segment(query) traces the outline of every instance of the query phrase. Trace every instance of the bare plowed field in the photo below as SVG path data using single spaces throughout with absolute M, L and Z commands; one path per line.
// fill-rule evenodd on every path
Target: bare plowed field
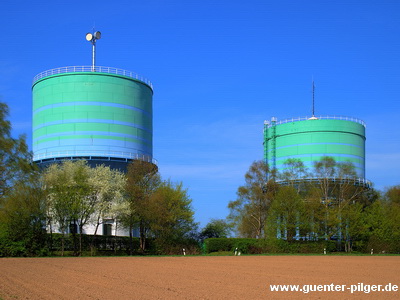
M 374 291 L 367 293 L 360 291 L 352 293 L 347 288 L 356 285 L 367 291 L 367 285 L 380 285 L 384 287 L 390 284 L 400 286 L 400 256 L 395 256 L 232 256 L 228 257 L 153 257 L 91 258 L 0 258 L 0 299 L 180 299 L 400 299 L 400 292 Z M 306 290 L 295 292 L 271 291 L 270 285 L 297 285 Z M 312 285 L 311 289 L 325 289 L 325 291 L 315 291 L 304 293 L 308 288 L 302 285 Z M 331 291 L 340 285 L 345 291 Z

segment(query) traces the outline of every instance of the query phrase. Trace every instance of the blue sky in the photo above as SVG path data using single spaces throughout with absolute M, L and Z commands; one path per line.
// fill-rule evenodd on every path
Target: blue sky
M 316 88 L 316 115 L 336 115 L 357 117 L 367 122 L 366 171 L 367 177 L 379 189 L 400 183 L 400 2 L 396 0 L 277 1 L 259 0 L 237 1 L 202 0 L 150 1 L 15 1 L 5 0 L 0 3 L 0 100 L 9 104 L 15 136 L 25 132 L 31 144 L 31 81 L 37 73 L 56 67 L 91 64 L 91 45 L 84 38 L 94 25 L 102 32 L 102 38 L 97 45 L 97 65 L 121 68 L 141 74 L 154 83 L 154 157 L 158 160 L 160 172 L 164 178 L 183 182 L 193 200 L 196 220 L 203 226 L 212 218 L 225 218 L 228 213 L 227 204 L 236 198 L 237 187 L 244 183 L 244 175 L 251 163 L 263 158 L 262 143 L 263 121 L 274 116 L 282 119 L 311 115 L 311 82 L 314 77 Z

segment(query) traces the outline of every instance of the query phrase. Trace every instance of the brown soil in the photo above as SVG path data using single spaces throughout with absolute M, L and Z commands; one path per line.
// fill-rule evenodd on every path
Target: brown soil
M 313 285 L 354 285 L 361 283 L 372 285 L 386 285 L 390 283 L 400 286 L 400 256 L 235 256 L 229 257 L 152 257 L 92 258 L 0 258 L 0 299 L 179 299 L 387 299 L 400 299 L 400 292 L 372 292 L 368 294 L 361 292 L 351 294 L 349 290 L 343 292 L 331 291 L 311 292 L 307 294 L 300 292 L 270 292 L 270 284 Z

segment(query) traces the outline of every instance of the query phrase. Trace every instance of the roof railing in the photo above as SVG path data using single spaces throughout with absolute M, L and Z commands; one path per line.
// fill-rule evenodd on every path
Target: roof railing
M 135 79 L 144 83 L 153 89 L 152 83 L 147 79 L 133 72 L 122 69 L 110 67 L 98 66 L 92 67 L 94 66 L 66 66 L 68 67 L 63 67 L 47 70 L 40 73 L 36 75 L 33 79 L 33 84 L 39 80 L 45 77 L 60 74 L 66 73 L 85 72 L 105 73 L 110 74 L 114 74 L 129 77 Z
M 118 158 L 138 160 L 149 162 L 157 165 L 158 164 L 157 160 L 153 158 L 149 155 L 138 153 L 134 153 L 118 151 L 107 151 L 109 152 L 100 151 L 70 150 L 63 151 L 58 151 L 42 153 L 38 153 L 33 155 L 33 161 L 38 161 L 42 160 L 62 158 L 71 157 L 89 157 L 97 158 L 101 157 L 105 159 L 110 158 Z
M 302 121 L 309 120 L 328 119 L 339 120 L 343 120 L 355 122 L 360 124 L 365 127 L 366 127 L 366 123 L 362 120 L 353 117 L 341 116 L 315 116 L 313 117 L 304 117 L 290 118 L 279 121 L 278 122 L 276 118 L 271 121 L 265 121 L 264 124 L 268 127 L 266 128 L 270 128 L 273 126 L 288 123 Z
M 333 183 L 350 183 L 354 185 L 364 186 L 366 187 L 370 187 L 372 186 L 372 182 L 364 178 L 346 177 L 329 177 L 325 178 L 315 177 L 306 177 L 306 178 L 286 179 L 280 179 L 276 180 L 277 183 L 283 185 L 287 185 L 292 183 L 296 184 L 297 183 L 312 182 L 316 182 L 327 181 Z

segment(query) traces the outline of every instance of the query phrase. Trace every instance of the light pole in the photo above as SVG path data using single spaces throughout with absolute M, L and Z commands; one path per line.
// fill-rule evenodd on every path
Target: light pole
M 87 33 L 86 36 L 86 40 L 91 42 L 92 44 L 92 72 L 96 71 L 95 70 L 95 53 L 96 41 L 100 39 L 101 37 L 101 32 L 99 31 L 97 31 L 92 34 L 93 33 Z

